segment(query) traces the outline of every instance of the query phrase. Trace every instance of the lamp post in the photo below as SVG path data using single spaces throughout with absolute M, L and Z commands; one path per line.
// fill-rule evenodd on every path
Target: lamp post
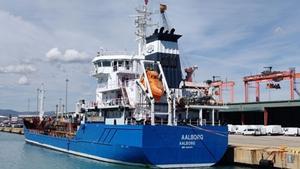
M 27 108 L 29 114 L 30 110 L 30 98 L 28 98 L 28 106 L 27 104 L 28 108 L 27 106 L 28 110 Z
M 41 89 L 37 88 L 37 99 L 36 97 L 37 105 L 37 114 L 39 111 L 39 94 L 40 90 Z
M 68 89 L 68 84 L 69 80 L 70 79 L 66 78 L 66 91 L 65 95 L 66 93 L 65 98 L 65 112 L 68 113 L 67 109 L 68 101 L 67 103 Z

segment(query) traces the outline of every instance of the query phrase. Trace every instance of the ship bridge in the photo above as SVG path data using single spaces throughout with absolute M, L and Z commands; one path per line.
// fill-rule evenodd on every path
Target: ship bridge
M 113 72 L 122 73 L 133 73 L 136 71 L 135 67 L 137 58 L 133 55 L 98 55 L 98 56 L 94 58 L 92 62 L 94 65 L 94 69 L 92 73 L 92 75 L 96 77 L 101 76 L 105 76 Z

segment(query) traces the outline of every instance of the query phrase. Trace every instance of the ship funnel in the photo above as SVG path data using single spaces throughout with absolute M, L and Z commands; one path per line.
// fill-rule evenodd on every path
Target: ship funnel
M 161 29 L 156 29 L 152 35 L 148 37 L 146 37 L 146 49 L 144 52 L 146 61 L 147 60 L 151 60 L 158 61 L 161 63 L 167 82 L 169 87 L 172 88 L 178 88 L 180 83 L 182 79 L 182 75 L 181 68 L 179 53 L 178 44 L 178 40 L 181 36 L 182 35 L 175 34 L 175 29 L 167 30 L 166 31 L 164 27 L 159 28 Z

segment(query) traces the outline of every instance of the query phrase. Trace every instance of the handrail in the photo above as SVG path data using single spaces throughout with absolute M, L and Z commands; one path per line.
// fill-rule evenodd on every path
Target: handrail
M 101 106 L 118 106 L 129 105 L 129 99 L 125 98 L 116 98 L 112 99 L 108 99 L 104 100 L 100 103 L 97 103 Z

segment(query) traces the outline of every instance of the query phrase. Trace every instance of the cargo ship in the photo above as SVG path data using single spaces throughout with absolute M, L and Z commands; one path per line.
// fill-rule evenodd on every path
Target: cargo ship
M 183 77 L 178 46 L 178 39 L 182 36 L 175 33 L 175 28 L 170 29 L 164 20 L 164 27 L 155 30 L 148 37 L 146 34 L 152 12 L 148 12 L 148 6 L 146 2 L 140 9 L 136 9 L 137 13 L 135 21 L 138 46 L 137 54 L 131 55 L 119 53 L 112 53 L 98 52 L 96 57 L 92 61 L 94 68 L 92 75 L 97 79 L 96 100 L 91 104 L 87 104 L 83 99 L 76 104 L 76 111 L 72 113 L 58 111 L 55 116 L 44 116 L 41 108 L 40 117 L 32 118 L 24 118 L 24 134 L 26 142 L 67 153 L 102 161 L 130 165 L 134 165 L 163 168 L 178 168 L 208 166 L 214 165 L 221 159 L 227 149 L 228 141 L 228 127 L 216 123 L 216 115 L 219 110 L 227 107 L 215 101 L 212 87 L 209 82 L 197 83 L 193 82 L 191 73 L 197 68 L 192 66 L 189 70 L 185 69 L 187 73 L 186 79 Z M 160 12 L 165 20 L 166 5 L 160 5 Z

